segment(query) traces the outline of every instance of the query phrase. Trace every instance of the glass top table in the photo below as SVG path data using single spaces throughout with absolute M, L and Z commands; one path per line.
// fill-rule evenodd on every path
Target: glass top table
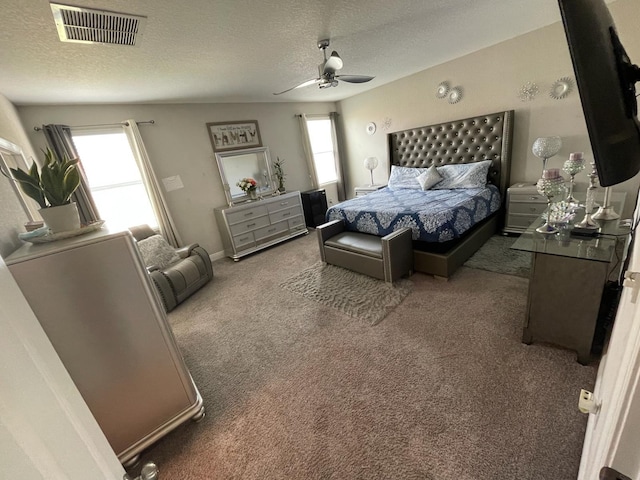
M 599 226 L 596 237 L 571 235 L 574 225 L 580 222 L 584 216 L 584 209 L 580 209 L 571 222 L 557 225 L 559 232 L 551 234 L 536 233 L 536 228 L 543 224 L 545 220 L 542 216 L 528 227 L 513 244 L 511 248 L 516 250 L 602 262 L 610 262 L 619 240 L 629 234 L 629 227 L 621 225 L 620 220 L 594 220 Z M 611 202 L 617 212 L 622 211 L 625 193 L 616 195 Z

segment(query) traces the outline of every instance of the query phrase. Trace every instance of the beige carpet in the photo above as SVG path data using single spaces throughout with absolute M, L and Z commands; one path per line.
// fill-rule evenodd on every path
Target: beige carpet
M 159 463 L 161 480 L 246 479 L 392 479 L 475 480 L 481 479 L 558 480 L 576 478 L 587 417 L 576 409 L 579 390 L 592 388 L 596 369 L 579 365 L 573 352 L 538 344 L 527 346 L 520 342 L 526 301 L 527 279 L 463 267 L 447 282 L 414 273 L 412 291 L 377 327 L 279 287 L 281 283 L 319 261 L 314 233 L 234 263 L 227 258 L 214 264 L 216 279 L 168 315 L 186 362 L 204 398 L 207 415 L 201 423 L 186 423 L 156 443 L 142 457 Z
M 470 258 L 463 264 L 467 267 L 474 268 L 500 273 L 528 278 L 530 274 L 531 262 L 532 253 L 510 249 L 517 238 L 499 235 L 494 235 Z
M 352 317 L 359 318 L 375 325 L 384 319 L 410 292 L 412 283 L 409 279 L 401 279 L 391 284 L 332 265 L 324 264 L 320 261 L 280 284 L 282 288 L 298 294 L 322 304 L 338 310 Z

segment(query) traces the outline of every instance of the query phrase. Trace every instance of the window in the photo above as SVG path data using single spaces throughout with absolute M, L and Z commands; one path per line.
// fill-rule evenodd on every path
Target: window
M 317 117 L 307 117 L 306 120 L 310 144 L 317 176 L 317 181 L 318 185 L 326 184 L 338 181 L 334 143 L 333 132 L 331 121 L 328 116 L 319 116 Z
M 72 131 L 72 138 L 82 162 L 90 190 L 101 217 L 113 229 L 122 229 L 146 223 L 155 229 L 159 226 L 144 185 L 143 180 L 126 135 L 120 128 L 89 131 L 77 130 Z

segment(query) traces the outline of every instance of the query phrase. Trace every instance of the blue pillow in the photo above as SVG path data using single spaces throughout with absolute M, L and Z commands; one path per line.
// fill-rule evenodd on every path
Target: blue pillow
M 489 168 L 492 162 L 491 160 L 487 160 L 478 162 L 465 164 L 454 164 L 437 167 L 437 171 L 444 178 L 431 189 L 454 189 L 477 188 L 484 188 L 487 184 L 487 179 Z
M 391 189 L 422 189 L 422 188 L 417 178 L 420 174 L 427 170 L 427 168 L 420 168 L 404 167 L 392 165 L 390 175 L 388 182 L 388 187 Z

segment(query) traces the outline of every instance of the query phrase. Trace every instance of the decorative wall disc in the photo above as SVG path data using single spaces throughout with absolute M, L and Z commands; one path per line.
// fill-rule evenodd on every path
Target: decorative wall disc
M 449 92 L 450 88 L 450 86 L 448 82 L 444 81 L 439 84 L 436 90 L 436 97 L 439 98 L 445 98 Z
M 554 99 L 562 99 L 566 97 L 572 90 L 573 86 L 573 82 L 571 78 L 567 77 L 564 77 L 559 79 L 553 83 L 549 92 L 550 97 Z
M 463 92 L 462 87 L 454 87 L 449 91 L 448 98 L 449 103 L 452 104 L 458 103 L 463 97 Z
M 376 131 L 376 124 L 373 122 L 369 122 L 366 127 L 366 131 L 369 135 L 373 135 Z
M 524 102 L 533 100 L 539 91 L 538 87 L 535 83 L 531 82 L 527 82 L 519 89 L 518 94 L 519 99 Z

